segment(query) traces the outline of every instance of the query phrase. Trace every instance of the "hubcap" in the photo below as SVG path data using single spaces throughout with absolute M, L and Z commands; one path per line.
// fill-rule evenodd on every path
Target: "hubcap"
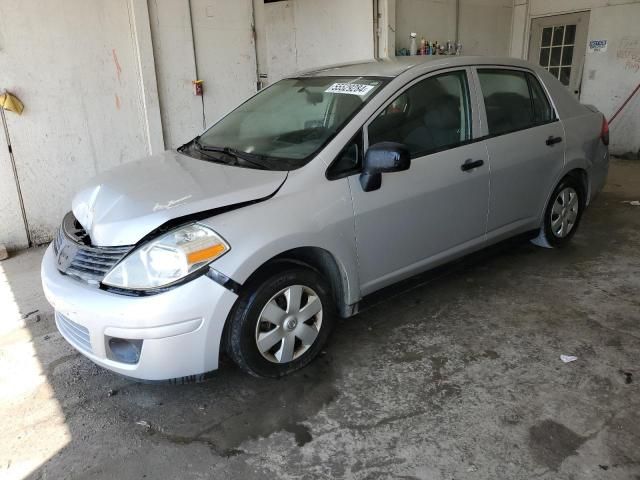
M 578 216 L 579 210 L 578 194 L 572 187 L 567 187 L 560 191 L 554 201 L 551 214 L 551 228 L 554 235 L 559 238 L 564 238 L 570 233 L 574 226 Z
M 302 355 L 313 345 L 321 328 L 323 311 L 322 304 L 318 295 L 313 289 L 302 285 L 293 285 L 283 289 L 277 293 L 266 303 L 261 312 L 256 327 L 255 338 L 257 347 L 263 357 L 273 363 L 285 363 L 293 361 Z

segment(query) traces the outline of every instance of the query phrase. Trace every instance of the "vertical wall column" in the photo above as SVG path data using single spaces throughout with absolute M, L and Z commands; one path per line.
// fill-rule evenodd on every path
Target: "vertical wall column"
M 510 56 L 516 58 L 526 59 L 528 55 L 528 34 L 529 4 L 527 0 L 514 0 L 511 33 L 511 43 L 509 53 Z
M 395 47 L 396 39 L 395 33 L 396 29 L 396 0 L 378 0 L 378 9 L 379 21 L 378 25 L 379 29 L 379 33 L 378 56 L 381 58 L 391 58 L 395 56 L 396 46 Z
M 136 51 L 143 111 L 147 138 L 148 150 L 150 154 L 161 153 L 165 148 L 163 134 L 156 74 L 148 5 L 146 0 L 130 0 L 130 13 Z

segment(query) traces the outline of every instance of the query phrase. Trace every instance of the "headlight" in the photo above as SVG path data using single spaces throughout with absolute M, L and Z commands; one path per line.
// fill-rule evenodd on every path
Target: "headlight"
M 198 223 L 181 227 L 171 231 L 139 247 L 114 267 L 103 279 L 103 284 L 115 287 L 133 289 L 147 289 L 165 286 L 181 279 L 193 272 L 205 266 L 225 253 L 230 249 L 227 243 L 211 229 Z

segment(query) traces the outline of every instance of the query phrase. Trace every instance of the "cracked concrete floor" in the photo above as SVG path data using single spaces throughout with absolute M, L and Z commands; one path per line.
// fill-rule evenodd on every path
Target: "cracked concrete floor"
M 109 373 L 73 351 L 56 332 L 51 312 L 40 291 L 38 266 L 43 249 L 31 249 L 0 264 L 1 337 L 0 408 L 4 425 L 0 434 L 0 478 L 251 478 L 572 479 L 640 479 L 640 208 L 623 201 L 640 200 L 640 162 L 615 161 L 607 187 L 587 212 L 572 245 L 563 251 L 539 249 L 526 242 L 512 241 L 374 296 L 370 308 L 354 318 L 339 323 L 324 356 L 299 373 L 278 381 L 249 378 L 227 363 L 205 383 L 179 386 L 138 384 Z M 577 362 L 563 364 L 560 354 L 577 355 Z

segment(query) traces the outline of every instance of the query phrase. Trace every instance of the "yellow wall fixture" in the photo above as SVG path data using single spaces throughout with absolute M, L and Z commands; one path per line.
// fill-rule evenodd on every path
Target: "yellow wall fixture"
M 2 122 L 12 168 L 17 192 L 26 234 L 28 246 L 32 246 L 32 242 L 23 199 L 22 195 L 12 147 L 7 123 L 5 115 L 5 110 L 21 115 L 24 109 L 24 105 L 19 98 L 7 91 L 6 91 L 0 95 L 0 118 Z
M 6 93 L 0 94 L 0 108 L 16 113 L 19 115 L 21 115 L 24 109 L 24 105 L 19 98 L 7 91 L 4 92 Z

